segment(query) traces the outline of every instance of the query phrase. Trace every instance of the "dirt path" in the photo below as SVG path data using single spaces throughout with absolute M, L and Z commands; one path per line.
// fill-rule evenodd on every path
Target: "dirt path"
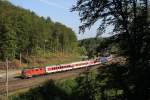
M 21 70 L 10 70 L 8 71 L 8 75 L 10 82 L 12 80 L 16 80 L 15 76 L 16 78 L 19 74 L 20 76 Z M 6 71 L 4 70 L 0 70 L 0 82 L 4 82 L 6 79 Z

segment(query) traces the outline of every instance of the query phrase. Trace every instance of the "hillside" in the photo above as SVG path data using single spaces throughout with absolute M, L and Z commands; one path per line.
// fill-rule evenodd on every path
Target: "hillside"
M 51 55 L 64 54 L 73 54 L 77 53 L 77 38 L 74 31 L 70 28 L 66 26 L 61 23 L 52 21 L 50 17 L 46 18 L 42 17 L 40 17 L 33 12 L 29 10 L 24 9 L 20 7 L 17 7 L 13 5 L 7 1 L 0 1 L 0 60 L 4 60 L 7 56 L 10 60 L 17 59 L 19 59 L 21 53 L 22 58 L 25 63 L 29 61 L 30 60 L 26 58 L 30 58 L 31 56 L 46 57 L 50 57 Z
M 113 36 L 105 38 L 92 38 L 84 39 L 79 41 L 79 45 L 85 52 L 86 50 L 86 55 L 90 58 L 92 58 L 96 56 L 102 56 L 107 53 L 109 53 L 114 54 L 119 53 L 119 45 L 116 40 L 114 40 L 115 35 L 113 35 Z

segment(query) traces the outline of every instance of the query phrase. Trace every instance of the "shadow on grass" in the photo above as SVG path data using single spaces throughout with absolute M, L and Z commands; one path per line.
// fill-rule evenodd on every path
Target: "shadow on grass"
M 22 93 L 18 95 L 10 97 L 10 100 L 70 100 L 70 96 L 65 92 L 67 91 L 65 91 L 59 87 L 57 86 L 56 85 L 53 80 L 50 80 L 48 81 L 43 85 L 36 88 L 31 89 L 27 92 L 26 93 Z

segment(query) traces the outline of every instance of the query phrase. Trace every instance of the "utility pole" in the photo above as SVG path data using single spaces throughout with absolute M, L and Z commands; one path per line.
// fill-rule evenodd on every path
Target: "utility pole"
M 8 100 L 8 58 L 6 58 L 6 100 Z

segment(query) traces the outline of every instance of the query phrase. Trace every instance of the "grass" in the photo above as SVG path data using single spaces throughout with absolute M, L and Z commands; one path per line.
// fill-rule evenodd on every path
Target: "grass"
M 14 62 L 16 66 L 19 66 L 16 68 L 22 69 L 27 68 L 31 68 L 36 66 L 36 67 L 40 66 L 38 67 L 43 66 L 57 65 L 62 64 L 69 63 L 77 61 L 81 61 L 82 59 L 77 55 L 70 54 L 64 53 L 64 54 L 57 52 L 59 53 L 52 53 L 44 56 L 44 55 L 28 56 L 30 57 L 26 58 L 28 63 L 22 63 L 22 65 L 18 64 L 20 63 L 19 60 L 13 60 L 13 64 Z
M 55 80 L 56 85 L 64 90 L 70 91 L 68 93 L 72 92 L 71 91 L 70 88 L 76 86 L 75 79 L 75 77 L 70 77 L 66 79 L 63 79 Z M 38 87 L 42 84 L 40 83 L 39 85 L 35 86 L 34 86 L 31 88 L 32 87 L 20 89 L 9 93 L 9 97 L 13 96 L 17 96 L 17 95 L 29 92 L 30 90 Z M 43 85 L 45 85 L 43 84 L 47 81 L 43 82 L 42 86 Z

